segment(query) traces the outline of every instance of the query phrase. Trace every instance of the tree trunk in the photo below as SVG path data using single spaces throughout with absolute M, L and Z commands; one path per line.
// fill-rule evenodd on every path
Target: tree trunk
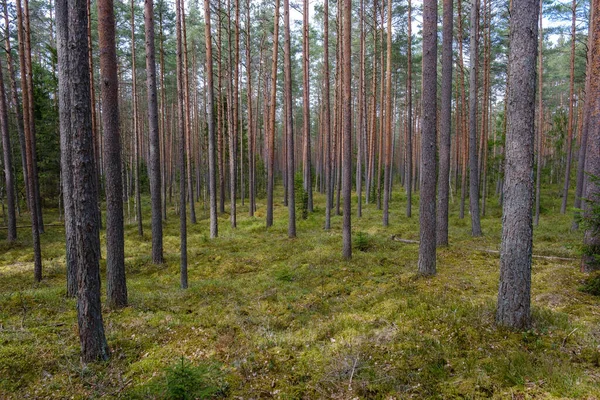
M 440 142 L 438 190 L 437 231 L 436 236 L 437 246 L 448 246 L 448 215 L 449 197 L 450 165 L 451 152 L 452 96 L 452 56 L 453 14 L 453 0 L 443 0 L 443 33 L 442 56 L 442 69 L 440 127 Z
M 138 116 L 137 88 L 136 65 L 135 39 L 134 0 L 131 0 L 131 52 L 132 74 L 132 91 L 133 113 L 133 126 L 132 130 L 134 150 L 133 151 L 134 161 L 133 159 L 135 200 L 136 210 L 136 217 L 138 232 L 139 236 L 143 237 L 143 232 L 141 202 L 141 193 L 139 172 L 140 166 L 140 130 Z
M 499 325 L 515 329 L 526 329 L 531 325 L 530 303 L 532 245 L 533 233 L 532 224 L 533 180 L 535 97 L 535 68 L 537 29 L 537 20 L 540 6 L 538 0 L 521 0 L 513 2 L 511 10 L 508 71 L 507 126 L 502 234 L 500 264 L 500 280 L 496 320 Z
M 187 257 L 187 231 L 186 208 L 186 138 L 185 119 L 184 96 L 184 73 L 183 50 L 182 25 L 183 13 L 182 0 L 176 0 L 176 25 L 177 47 L 177 95 L 178 117 L 179 145 L 180 191 L 180 202 L 179 206 L 180 224 L 180 249 L 181 253 L 180 264 L 180 287 L 187 290 L 188 284 Z
M 229 173 L 230 195 L 230 221 L 232 229 L 236 227 L 236 187 L 237 183 L 236 166 L 237 127 L 236 108 L 236 100 L 233 85 L 233 76 L 238 69 L 234 62 L 232 54 L 233 50 L 231 20 L 231 7 L 230 0 L 227 0 L 227 6 L 228 10 L 227 14 L 228 26 L 228 54 L 229 72 L 227 78 L 227 94 L 228 98 L 227 105 L 227 116 L 229 147 Z
M 358 96 L 358 124 L 356 129 L 357 151 L 356 183 L 357 201 L 357 216 L 362 218 L 362 190 L 363 172 L 362 163 L 365 151 L 366 133 L 365 93 L 365 60 L 366 56 L 365 43 L 364 20 L 364 0 L 360 0 L 360 53 L 359 62 L 360 66 Z
M 127 303 L 127 293 L 124 258 L 123 201 L 123 187 L 121 171 L 121 145 L 118 102 L 119 102 L 116 48 L 115 37 L 115 21 L 113 0 L 100 0 L 98 4 L 98 30 L 99 38 L 101 82 L 102 120 L 104 139 L 104 149 L 106 200 L 107 206 L 106 226 L 107 268 L 107 302 L 112 307 L 125 307 Z
M 422 107 L 423 111 L 421 141 L 420 205 L 419 210 L 420 236 L 418 270 L 421 275 L 434 275 L 436 271 L 436 152 L 437 100 L 437 0 L 425 0 L 423 4 L 423 82 Z
M 571 165 L 572 161 L 572 146 L 574 117 L 574 84 L 575 62 L 576 23 L 576 17 L 577 1 L 573 0 L 572 5 L 571 45 L 570 66 L 570 81 L 569 100 L 568 121 L 567 152 L 567 156 L 565 172 L 565 177 L 562 202 L 561 207 L 561 213 L 565 215 L 568 198 L 568 194 L 570 185 Z
M 600 56 L 599 52 L 600 46 L 600 15 L 598 11 L 600 7 L 600 0 L 593 0 L 594 17 L 590 22 L 593 26 L 591 31 L 592 37 L 590 52 L 591 56 L 588 72 L 590 77 L 589 90 L 586 94 L 586 106 L 588 110 L 588 135 L 585 165 L 586 181 L 584 185 L 584 198 L 589 199 L 584 206 L 584 219 L 598 218 L 593 213 L 591 200 L 597 204 L 600 193 L 600 184 L 598 180 L 600 176 Z M 600 251 L 600 236 L 596 227 L 592 226 L 585 231 L 584 240 L 584 251 L 580 268 L 584 272 L 590 272 L 600 269 L 600 265 L 597 256 Z
M 343 130 L 342 145 L 343 149 L 342 170 L 343 212 L 343 218 L 342 235 L 343 245 L 342 256 L 346 259 L 351 259 L 352 255 L 351 226 L 351 211 L 352 163 L 352 108 L 351 85 L 352 72 L 351 67 L 351 39 L 352 14 L 351 10 L 352 0 L 344 0 L 342 20 L 343 24 L 343 38 L 342 47 L 343 51 L 342 82 L 342 86 L 343 90 L 341 100 L 343 115 Z
M 295 194 L 294 179 L 295 172 L 294 155 L 293 113 L 292 104 L 292 84 L 291 61 L 291 47 L 289 5 L 289 0 L 284 0 L 284 84 L 285 100 L 287 111 L 286 116 L 287 154 L 288 204 L 288 238 L 296 238 Z
M 324 53 L 323 58 L 323 71 L 324 75 L 323 98 L 324 118 L 323 122 L 324 132 L 323 134 L 326 142 L 324 159 L 325 167 L 326 200 L 325 221 L 324 229 L 329 230 L 331 225 L 331 213 L 333 192 L 332 181 L 332 165 L 331 160 L 332 154 L 331 150 L 332 144 L 330 128 L 331 127 L 330 106 L 330 86 L 329 63 L 329 0 L 324 0 L 324 28 L 323 49 Z
M 15 195 L 15 190 L 14 175 L 12 163 L 12 156 L 8 121 L 7 102 L 2 71 L 2 66 L 0 62 L 0 130 L 2 137 L 2 141 L 4 168 L 8 218 L 7 223 L 7 241 L 14 242 L 17 238 L 16 218 Z
M 77 295 L 77 277 L 78 271 L 77 258 L 75 212 L 72 194 L 73 190 L 73 176 L 71 156 L 72 138 L 70 116 L 71 112 L 70 99 L 71 94 L 70 67 L 68 53 L 69 37 L 68 26 L 69 18 L 66 0 L 60 0 L 56 2 L 57 49 L 59 97 L 60 142 L 61 148 L 61 181 L 63 197 L 66 249 L 67 291 L 67 297 L 73 297 Z
M 541 178 L 543 154 L 543 134 L 544 130 L 543 99 L 543 28 L 542 24 L 543 18 L 543 0 L 540 0 L 539 13 L 539 20 L 538 69 L 538 138 L 537 159 L 536 182 L 535 209 L 535 213 L 534 226 L 538 226 L 540 215 L 541 189 Z
M 209 173 L 210 222 L 210 237 L 215 239 L 218 235 L 218 229 L 217 208 L 216 199 L 217 195 L 216 190 L 216 176 L 215 153 L 215 127 L 214 104 L 213 73 L 211 24 L 210 5 L 210 0 L 204 0 L 205 32 L 206 53 L 207 89 L 208 93 L 207 97 L 208 103 L 208 151 Z
M 392 104 L 391 83 L 392 35 L 392 4 L 391 0 L 388 0 L 387 21 L 387 54 L 386 77 L 386 88 L 385 92 L 386 96 L 385 103 L 386 108 L 385 117 L 385 129 L 386 133 L 385 138 L 385 157 L 384 180 L 383 211 L 383 226 L 389 226 L 389 211 L 390 189 L 391 152 L 392 150 Z
M 91 115 L 90 82 L 87 33 L 87 9 L 85 0 L 58 0 L 56 4 L 57 8 L 57 16 L 62 22 L 67 22 L 67 26 L 58 27 L 62 39 L 59 43 L 59 75 L 68 80 L 60 88 L 68 90 L 69 110 L 61 110 L 61 116 L 67 116 L 71 127 L 64 133 L 69 136 L 66 140 L 70 145 L 65 151 L 70 153 L 69 163 L 63 162 L 62 166 L 71 169 L 71 175 L 63 173 L 63 177 L 72 176 L 71 192 L 64 195 L 72 197 L 76 235 L 76 263 L 78 267 L 77 280 L 77 313 L 82 363 L 109 359 L 109 351 L 105 337 L 101 310 L 100 291 L 100 272 L 99 268 L 100 252 L 98 194 Z M 112 0 L 103 0 L 98 2 L 99 11 L 110 6 L 110 13 L 112 17 Z M 99 25 L 106 21 L 102 19 L 103 14 L 99 12 Z M 61 96 L 68 96 L 64 91 Z M 63 100 L 61 106 L 67 105 Z
M 482 235 L 480 219 L 479 196 L 479 176 L 477 146 L 477 116 L 478 86 L 477 82 L 478 64 L 478 45 L 479 23 L 479 0 L 471 0 L 470 48 L 469 46 L 470 58 L 469 97 L 469 198 L 471 221 L 472 235 L 477 237 Z
M 407 56 L 407 122 L 406 145 L 406 158 L 405 181 L 407 199 L 406 210 L 406 216 L 410 218 L 412 214 L 412 210 L 413 166 L 413 146 L 412 142 L 413 130 L 412 105 L 412 29 L 411 25 L 412 21 L 411 14 L 411 0 L 408 0 L 408 7 Z
M 34 117 L 30 115 L 33 109 L 29 105 L 29 92 L 30 88 L 27 81 L 26 62 L 25 52 L 26 48 L 24 41 L 23 14 L 21 8 L 21 2 L 16 0 L 17 10 L 17 27 L 19 47 L 19 55 L 21 71 L 21 90 L 23 94 L 23 112 L 26 160 L 27 175 L 28 179 L 26 183 L 28 187 L 29 205 L 31 216 L 34 257 L 34 278 L 37 283 L 42 280 L 42 267 L 40 237 L 40 223 L 38 210 L 39 198 L 37 194 L 39 194 L 35 187 L 37 181 L 35 178 L 36 174 L 35 167 L 34 132 L 32 131 L 33 125 L 31 122 Z
M 274 17 L 273 47 L 272 60 L 271 87 L 270 106 L 269 125 L 268 132 L 269 138 L 268 143 L 267 188 L 267 207 L 266 226 L 269 227 L 273 225 L 273 202 L 274 180 L 274 162 L 275 154 L 274 150 L 275 140 L 275 118 L 276 104 L 277 76 L 278 47 L 279 25 L 279 9 L 280 1 L 276 0 L 275 4 Z
M 311 161 L 311 136 L 310 113 L 310 95 L 309 68 L 310 70 L 309 53 L 309 0 L 304 0 L 303 3 L 303 89 L 303 105 L 304 109 L 303 116 L 304 146 L 304 158 L 303 162 L 304 172 L 304 189 L 307 193 L 308 197 L 308 211 L 313 212 L 312 168 Z
M 163 255 L 162 221 L 161 198 L 160 146 L 158 116 L 156 77 L 155 42 L 154 27 L 154 11 L 153 0 L 145 0 L 145 32 L 147 83 L 148 113 L 150 152 L 149 168 L 152 214 L 152 259 L 155 264 L 160 264 L 164 262 Z

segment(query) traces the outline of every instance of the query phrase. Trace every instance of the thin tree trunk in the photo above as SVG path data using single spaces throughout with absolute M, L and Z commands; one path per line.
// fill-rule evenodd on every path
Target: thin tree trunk
M 159 135 L 158 113 L 156 79 L 155 41 L 154 28 L 154 11 L 153 0 L 145 0 L 145 31 L 147 83 L 148 113 L 150 148 L 150 154 L 149 167 L 152 214 L 152 259 L 155 264 L 160 264 L 164 262 L 163 255 L 162 221 L 161 198 L 160 142 Z
M 343 240 L 342 256 L 346 259 L 351 259 L 352 255 L 351 226 L 351 214 L 352 162 L 352 114 L 351 79 L 352 72 L 351 67 L 351 39 L 352 14 L 351 10 L 352 0 L 344 0 L 343 5 L 344 6 L 342 18 L 343 24 L 343 40 L 342 44 L 343 54 L 342 98 L 343 122 L 343 136 L 342 140 L 343 152 L 342 169 L 343 173 L 342 180 L 344 204 L 343 211 L 342 242 Z
M 0 62 L 0 129 L 2 137 L 2 141 L 4 168 L 5 181 L 7 204 L 7 213 L 8 217 L 7 224 L 7 241 L 14 242 L 17 238 L 16 218 L 15 195 L 14 172 L 12 162 L 12 153 L 8 123 L 7 100 L 2 72 L 2 66 Z
M 364 0 L 360 0 L 360 52 L 359 63 L 360 65 L 358 95 L 358 124 L 356 129 L 357 151 L 356 183 L 357 201 L 357 216 L 362 218 L 362 185 L 363 175 L 362 160 L 364 156 L 365 150 L 363 141 L 366 135 L 365 106 L 365 60 L 366 56 L 365 47 L 364 16 Z M 306 4 L 309 0 L 305 0 Z
M 303 85 L 304 89 L 303 94 L 303 105 L 304 109 L 303 116 L 304 148 L 304 158 L 303 162 L 304 172 L 304 189 L 308 195 L 308 211 L 313 212 L 312 170 L 311 159 L 311 140 L 310 105 L 310 94 L 309 67 L 310 69 L 309 52 L 309 0 L 303 0 Z
M 331 150 L 332 144 L 330 128 L 331 124 L 330 109 L 330 87 L 329 64 L 329 0 L 324 0 L 324 28 L 323 49 L 324 53 L 323 58 L 323 71 L 324 75 L 323 98 L 324 118 L 323 122 L 324 132 L 323 134 L 326 142 L 324 159 L 325 167 L 326 203 L 325 220 L 324 229 L 329 230 L 331 225 L 331 214 L 333 190 L 332 185 L 332 167 L 331 158 L 332 154 Z
M 561 213 L 565 214 L 567 205 L 571 171 L 572 155 L 573 126 L 574 124 L 574 84 L 575 62 L 576 23 L 576 17 L 577 1 L 573 0 L 572 5 L 571 45 L 570 66 L 570 80 L 569 101 L 568 122 L 567 131 L 568 129 L 567 142 L 567 156 L 565 172 L 565 177 L 562 202 L 561 207 Z
M 136 213 L 136 217 L 138 232 L 139 236 L 143 236 L 143 232 L 141 202 L 140 178 L 139 176 L 140 162 L 139 125 L 138 114 L 137 91 L 136 63 L 135 40 L 135 23 L 134 0 L 131 0 L 131 52 L 132 74 L 132 87 L 133 117 L 133 126 L 132 130 L 133 138 L 133 154 L 134 158 L 133 162 L 134 168 L 134 184 Z
M 268 148 L 267 183 L 267 207 L 266 226 L 269 227 L 273 225 L 273 202 L 274 180 L 274 162 L 275 154 L 274 150 L 275 140 L 275 118 L 276 104 L 277 76 L 278 47 L 279 25 L 279 8 L 280 2 L 277 0 L 275 1 L 274 20 L 273 47 L 272 60 L 271 87 L 270 105 L 269 126 L 268 131 L 269 139 Z
M 452 46 L 453 24 L 453 0 L 443 0 L 443 33 L 442 56 L 441 108 L 440 117 L 440 151 L 439 158 L 440 160 L 438 186 L 438 211 L 436 223 L 437 227 L 437 232 L 436 236 L 437 246 L 448 246 L 448 218 L 450 167 L 451 150 L 452 98 Z
M 389 226 L 389 211 L 390 189 L 391 156 L 392 148 L 392 106 L 391 79 L 392 39 L 392 4 L 391 0 L 388 0 L 387 19 L 387 55 L 386 78 L 386 98 L 385 103 L 386 107 L 385 118 L 385 129 L 386 133 L 385 138 L 385 159 L 384 182 L 383 209 L 383 226 Z
M 539 20 L 538 69 L 538 138 L 537 159 L 536 182 L 535 211 L 534 226 L 538 226 L 540 217 L 541 187 L 541 178 L 543 154 L 543 132 L 544 128 L 543 101 L 543 28 L 542 24 L 543 18 L 543 0 L 540 0 L 539 13 Z
M 176 0 L 176 25 L 177 47 L 177 93 L 179 144 L 180 191 L 180 202 L 179 206 L 180 224 L 180 249 L 181 253 L 180 264 L 180 287 L 187 290 L 188 284 L 187 257 L 187 231 L 186 208 L 186 142 L 184 89 L 184 75 L 183 46 L 182 29 L 183 9 L 182 0 Z
M 412 21 L 411 14 L 411 0 L 408 0 L 408 7 L 407 56 L 407 123 L 406 146 L 406 157 L 405 182 L 407 199 L 406 210 L 406 216 L 410 218 L 412 214 L 412 210 L 413 166 L 413 146 L 412 142 L 413 130 L 412 105 L 412 29 L 411 25 Z
M 479 0 L 471 0 L 470 48 L 469 46 L 470 58 L 469 97 L 469 198 L 471 221 L 472 235 L 477 237 L 482 235 L 480 219 L 479 190 L 479 176 L 477 146 L 477 118 L 478 86 L 477 82 L 478 64 L 479 7 Z
M 110 307 L 125 307 L 127 303 L 127 293 L 124 258 L 123 202 L 123 187 L 121 171 L 121 140 L 119 120 L 119 102 L 116 48 L 115 37 L 115 21 L 113 1 L 109 0 L 98 1 L 98 26 L 100 57 L 102 114 L 101 112 L 104 140 L 104 150 L 106 199 L 107 207 L 106 225 L 107 271 L 107 301 Z
M 207 97 L 208 101 L 208 151 L 209 173 L 209 187 L 210 209 L 210 237 L 215 239 L 218 235 L 218 226 L 216 196 L 217 198 L 216 187 L 215 143 L 215 130 L 214 101 L 213 78 L 212 41 L 211 27 L 210 0 L 204 0 L 205 32 L 206 53 L 207 89 L 208 93 Z
M 33 145 L 32 119 L 31 113 L 32 109 L 28 106 L 29 98 L 29 86 L 26 78 L 25 45 L 24 41 L 23 14 L 21 8 L 21 1 L 17 0 L 17 27 L 19 47 L 19 55 L 21 71 L 21 90 L 23 94 L 23 113 L 24 127 L 26 155 L 26 163 L 28 180 L 26 184 L 28 185 L 29 205 L 31 215 L 34 259 L 34 278 L 36 282 L 40 282 L 42 278 L 42 267 L 40 237 L 40 224 L 38 210 L 38 198 L 35 186 L 35 155 Z
M 294 177 L 295 173 L 294 154 L 295 156 L 294 147 L 292 96 L 292 83 L 291 60 L 290 14 L 289 5 L 289 0 L 284 0 L 284 72 L 285 100 L 287 111 L 286 120 L 287 146 L 287 156 L 288 198 L 288 237 L 292 238 L 296 237 L 295 193 Z

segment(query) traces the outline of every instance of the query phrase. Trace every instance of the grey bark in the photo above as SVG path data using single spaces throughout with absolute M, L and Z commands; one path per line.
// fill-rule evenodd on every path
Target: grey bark
M 423 4 L 423 83 L 422 106 L 421 159 L 419 214 L 420 230 L 420 238 L 418 268 L 419 274 L 426 275 L 434 275 L 436 271 L 436 153 L 437 87 L 437 0 L 425 0 Z
M 7 241 L 12 242 L 17 239 L 15 195 L 14 173 L 12 163 L 12 156 L 9 131 L 7 105 L 7 101 L 1 63 L 0 64 L 0 128 L 2 139 L 4 170 L 6 190 L 7 208 Z
M 500 266 L 500 279 L 496 320 L 499 325 L 515 329 L 526 329 L 531 325 L 530 304 L 532 245 L 533 234 L 532 221 L 533 189 L 533 171 L 535 132 L 534 125 L 535 116 L 536 62 L 539 4 L 538 0 L 515 0 L 512 5 L 509 36 L 510 40 L 508 75 L 507 122 L 504 193 Z
M 156 76 L 155 44 L 154 21 L 154 13 L 153 0 L 145 0 L 145 35 L 146 57 L 147 90 L 148 106 L 149 142 L 149 150 L 150 154 L 149 165 L 150 184 L 152 215 L 151 219 L 152 227 L 152 259 L 155 264 L 160 264 L 164 262 L 163 255 L 162 211 L 161 208 L 161 182 L 160 155 L 160 147 L 158 115 Z
M 437 237 L 436 235 L 437 246 L 448 246 L 448 214 L 450 167 L 451 149 L 451 128 L 452 122 L 451 118 L 452 96 L 452 60 L 453 56 L 452 47 L 453 23 L 453 0 L 443 0 L 443 32 L 442 55 L 442 71 L 440 125 L 439 164 L 438 195 L 437 224 Z
M 291 49 L 289 0 L 284 0 L 284 71 L 285 99 L 286 107 L 288 111 L 286 117 L 287 155 L 288 197 L 288 237 L 292 238 L 296 237 L 295 195 L 294 178 L 295 173 L 294 156 L 293 111 L 292 106 L 292 84 L 291 61 Z
M 342 256 L 346 259 L 350 259 L 352 255 L 351 226 L 351 214 L 352 210 L 351 205 L 352 169 L 352 114 L 351 79 L 352 75 L 351 64 L 351 29 L 352 23 L 351 19 L 352 15 L 351 10 L 352 0 L 344 0 L 342 20 L 343 26 L 343 36 L 342 41 L 343 57 L 342 96 L 341 100 L 343 116 L 342 157 L 342 174 L 343 218 L 342 235 L 343 245 Z
M 478 148 L 477 143 L 477 118 L 478 86 L 477 82 L 478 64 L 478 43 L 479 21 L 479 0 L 471 0 L 470 42 L 469 54 L 470 62 L 469 89 L 469 200 L 471 220 L 472 235 L 476 237 L 482 235 L 480 219 L 479 192 Z
M 102 114 L 101 112 L 104 140 L 104 149 L 106 201 L 106 239 L 107 257 L 106 261 L 107 279 L 107 302 L 112 307 L 123 307 L 127 305 L 127 293 L 124 256 L 123 203 L 123 187 L 121 171 L 121 140 L 119 120 L 119 103 L 117 65 L 115 37 L 115 21 L 113 0 L 101 0 L 97 2 L 98 10 L 98 25 L 100 60 L 100 71 Z

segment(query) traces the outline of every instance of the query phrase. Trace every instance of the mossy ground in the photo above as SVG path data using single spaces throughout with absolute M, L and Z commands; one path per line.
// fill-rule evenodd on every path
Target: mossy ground
M 189 227 L 189 290 L 179 290 L 179 221 L 171 207 L 165 230 L 165 265 L 151 265 L 149 211 L 145 203 L 144 238 L 138 237 L 135 223 L 126 226 L 126 260 L 130 307 L 120 310 L 103 309 L 106 332 L 112 355 L 110 361 L 81 367 L 74 300 L 65 297 L 64 230 L 59 226 L 50 226 L 42 237 L 44 281 L 34 285 L 29 230 L 21 228 L 17 245 L 0 244 L 0 398 L 159 398 L 166 371 L 184 357 L 193 365 L 217 366 L 220 395 L 235 398 L 600 398 L 600 299 L 578 290 L 586 276 L 578 271 L 578 261 L 533 260 L 533 328 L 526 332 L 513 332 L 495 327 L 494 316 L 499 270 L 499 256 L 480 249 L 499 249 L 501 211 L 493 199 L 488 202 L 488 212 L 482 221 L 485 237 L 471 239 L 469 217 L 459 221 L 457 198 L 451 206 L 450 247 L 438 250 L 438 274 L 431 278 L 417 277 L 418 246 L 390 240 L 392 235 L 418 240 L 418 196 L 411 220 L 404 217 L 405 193 L 395 190 L 391 204 L 390 227 L 382 228 L 381 213 L 373 204 L 365 205 L 363 218 L 353 217 L 353 232 L 366 232 L 368 251 L 355 250 L 352 261 L 341 260 L 341 216 L 333 217 L 331 231 L 323 231 L 324 197 L 316 195 L 316 211 L 298 222 L 298 239 L 287 239 L 287 209 L 276 200 L 275 225 L 267 230 L 264 223 L 265 203 L 261 198 L 255 218 L 246 217 L 247 207 L 238 205 L 238 229 L 231 229 L 227 214 L 219 217 L 220 238 L 208 239 L 208 221 L 200 203 L 196 205 L 200 221 Z M 570 231 L 570 216 L 559 215 L 558 187 L 544 191 L 544 209 L 539 227 L 535 231 L 534 254 L 578 258 L 582 234 Z

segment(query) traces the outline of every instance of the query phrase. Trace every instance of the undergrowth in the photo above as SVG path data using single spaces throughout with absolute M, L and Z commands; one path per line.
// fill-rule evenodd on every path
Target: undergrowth
M 451 205 L 450 247 L 438 250 L 438 275 L 427 279 L 417 276 L 418 245 L 391 240 L 391 236 L 418 241 L 418 214 L 406 219 L 404 193 L 398 188 L 390 204 L 390 227 L 382 228 L 381 215 L 374 204 L 363 205 L 363 218 L 353 216 L 354 252 L 351 262 L 341 259 L 341 216 L 332 215 L 331 230 L 323 231 L 324 197 L 315 192 L 315 212 L 298 219 L 297 239 L 287 239 L 287 210 L 282 204 L 282 192 L 276 194 L 274 227 L 265 229 L 265 201 L 259 198 L 256 217 L 247 217 L 246 206 L 238 206 L 238 227 L 231 230 L 227 214 L 219 217 L 219 239 L 208 239 L 208 210 L 197 202 L 198 224 L 188 226 L 189 290 L 179 290 L 179 225 L 172 206 L 164 229 L 165 265 L 151 265 L 149 198 L 143 198 L 145 237 L 138 237 L 136 224 L 126 216 L 126 263 L 130 306 L 120 310 L 103 309 L 107 338 L 112 353 L 109 362 L 81 366 L 74 299 L 65 298 L 64 229 L 50 225 L 42 238 L 44 281 L 34 284 L 30 231 L 20 230 L 17 244 L 0 243 L 0 398 L 218 398 L 439 398 L 600 398 L 600 330 L 599 299 L 578 290 L 586 276 L 577 270 L 582 233 L 570 231 L 571 217 L 559 214 L 559 188 L 544 189 L 544 212 L 535 231 L 534 254 L 572 259 L 535 258 L 532 270 L 533 328 L 523 333 L 496 328 L 494 318 L 499 272 L 498 250 L 500 238 L 500 208 L 493 198 L 488 201 L 488 214 L 482 220 L 485 237 L 471 238 L 468 219 L 458 220 L 458 200 Z M 47 214 L 46 221 L 56 221 L 57 214 Z

